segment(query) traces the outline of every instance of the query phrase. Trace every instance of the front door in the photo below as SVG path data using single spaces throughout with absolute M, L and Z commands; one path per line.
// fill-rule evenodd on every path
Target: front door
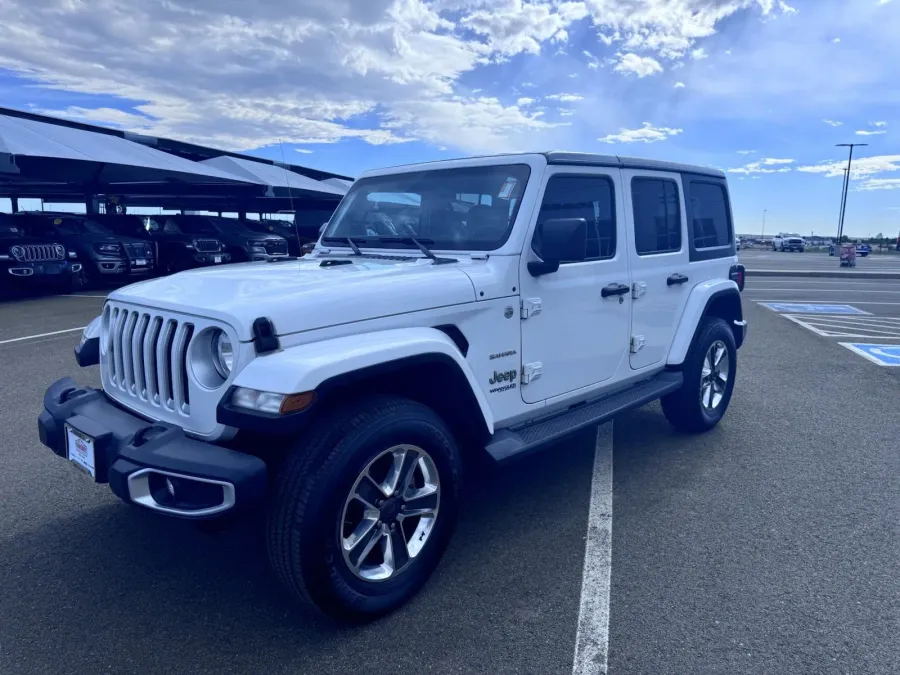
M 685 207 L 680 173 L 623 170 L 623 188 L 629 227 L 629 253 L 634 295 L 632 314 L 630 366 L 634 370 L 661 365 L 666 358 L 691 288 L 696 281 L 690 278 Z
M 527 317 L 522 319 L 522 350 L 523 376 L 540 369 L 540 376 L 520 387 L 524 402 L 533 403 L 611 379 L 626 358 L 631 305 L 630 294 L 603 294 L 603 288 L 629 285 L 627 245 L 619 169 L 552 167 L 548 173 L 536 221 L 533 225 L 524 253 L 521 257 L 521 297 Z M 534 277 L 528 271 L 527 262 L 540 255 L 540 241 L 534 238 L 534 227 L 545 220 L 558 218 L 584 218 L 587 224 L 586 259 L 563 262 L 556 272 Z

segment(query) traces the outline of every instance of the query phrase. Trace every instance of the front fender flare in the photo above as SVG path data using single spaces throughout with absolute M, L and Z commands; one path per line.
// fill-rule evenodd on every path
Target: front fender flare
M 682 364 L 691 346 L 697 328 L 707 313 L 709 306 L 714 300 L 733 293 L 740 308 L 741 300 L 740 292 L 736 283 L 729 279 L 718 279 L 698 284 L 692 289 L 679 323 L 666 361 L 667 365 L 678 365 Z M 740 314 L 736 319 L 741 319 Z
M 300 345 L 254 359 L 235 378 L 232 385 L 264 391 L 286 394 L 314 391 L 329 380 L 364 369 L 406 359 L 431 355 L 451 359 L 465 378 L 480 409 L 487 431 L 493 434 L 494 424 L 492 411 L 468 364 L 456 345 L 446 334 L 436 329 L 421 327 L 388 330 L 336 338 Z

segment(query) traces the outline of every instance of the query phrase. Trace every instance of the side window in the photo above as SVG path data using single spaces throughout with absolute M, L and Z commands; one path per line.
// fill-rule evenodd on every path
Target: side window
M 730 246 L 732 242 L 731 226 L 729 216 L 727 196 L 722 185 L 708 182 L 690 181 L 690 194 L 692 226 L 694 247 L 699 249 Z
M 633 178 L 631 186 L 634 215 L 635 246 L 638 255 L 652 255 L 679 251 L 681 247 L 681 217 L 677 183 L 667 179 Z
M 604 176 L 555 175 L 548 180 L 538 218 L 538 226 L 546 220 L 565 218 L 584 218 L 587 224 L 586 261 L 614 258 L 616 250 L 616 232 L 614 188 L 611 180 Z M 537 232 L 531 246 L 537 254 L 541 255 L 539 235 Z

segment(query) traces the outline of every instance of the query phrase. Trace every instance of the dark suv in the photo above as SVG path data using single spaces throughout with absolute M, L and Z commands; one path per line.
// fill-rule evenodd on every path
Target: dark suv
M 127 236 L 118 235 L 99 224 L 94 217 L 80 214 L 35 212 L 15 215 L 15 221 L 24 227 L 26 234 L 46 242 L 53 241 L 61 243 L 70 251 L 76 253 L 88 281 L 95 284 L 118 281 L 127 282 L 150 276 L 156 267 L 154 244 Z
M 257 221 L 249 220 L 245 221 L 250 228 L 258 232 L 278 234 L 287 240 L 290 255 L 295 256 L 302 255 L 306 246 L 314 244 L 318 241 L 322 226 L 328 221 L 335 210 L 327 207 L 319 209 L 305 209 L 296 213 L 293 220 L 270 219 Z
M 230 262 L 232 256 L 225 251 L 225 246 L 216 236 L 216 231 L 212 226 L 200 224 L 185 231 L 174 223 L 169 216 L 106 215 L 98 218 L 101 224 L 118 234 L 152 242 L 156 248 L 157 268 L 161 273 L 168 274 L 199 267 L 216 265 Z
M 288 243 L 286 239 L 273 233 L 263 233 L 255 231 L 248 226 L 245 221 L 230 218 L 194 215 L 175 215 L 166 217 L 164 228 L 175 226 L 179 231 L 187 233 L 215 231 L 215 236 L 225 244 L 226 250 L 231 256 L 232 262 L 263 261 L 289 257 Z
M 70 253 L 62 243 L 28 238 L 14 216 L 0 213 L 0 293 L 8 290 L 40 287 L 69 292 L 78 287 L 78 274 L 82 266 L 74 260 L 75 252 Z

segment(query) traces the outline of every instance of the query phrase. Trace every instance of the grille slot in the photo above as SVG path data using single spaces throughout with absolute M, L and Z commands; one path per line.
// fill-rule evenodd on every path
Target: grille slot
M 190 394 L 187 367 L 187 352 L 195 331 L 194 324 L 151 313 L 120 308 L 114 308 L 106 314 L 109 328 L 106 364 L 108 371 L 108 383 L 130 398 L 150 403 L 153 406 L 184 415 L 189 415 Z
M 66 254 L 65 248 L 58 244 L 20 244 L 12 247 L 11 252 L 14 258 L 19 262 L 48 262 L 61 261 L 65 260 Z

